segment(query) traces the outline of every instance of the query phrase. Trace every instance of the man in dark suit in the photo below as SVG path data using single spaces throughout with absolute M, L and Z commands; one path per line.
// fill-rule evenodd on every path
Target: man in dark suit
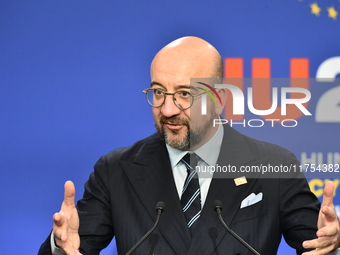
M 221 103 L 215 105 L 207 96 L 208 111 L 206 115 L 201 115 L 201 94 L 209 85 L 204 83 L 201 87 L 190 84 L 190 78 L 214 78 L 221 79 L 223 75 L 222 59 L 216 49 L 204 40 L 194 37 L 183 37 L 164 47 L 155 57 L 151 66 L 151 88 L 146 90 L 148 101 L 153 110 L 157 133 L 140 141 L 129 147 L 115 150 L 104 156 L 96 163 L 95 169 L 85 186 L 84 198 L 74 206 L 75 189 L 72 182 L 65 182 L 65 196 L 60 213 L 55 213 L 53 230 L 50 236 L 41 247 L 39 254 L 98 254 L 115 236 L 119 254 L 125 254 L 152 226 L 156 218 L 155 206 L 158 201 L 165 201 L 166 209 L 156 230 L 137 250 L 135 254 L 229 254 L 250 254 L 248 250 L 231 236 L 222 226 L 212 205 L 214 200 L 219 199 L 223 205 L 222 215 L 229 226 L 261 254 L 269 255 L 276 254 L 282 233 L 288 243 L 300 254 L 308 249 L 317 248 L 304 254 L 327 254 L 340 246 L 340 229 L 332 201 L 334 187 L 331 181 L 326 185 L 322 207 L 320 211 L 318 200 L 310 191 L 306 180 L 297 173 L 287 178 L 283 172 L 271 178 L 261 178 L 261 173 L 252 174 L 239 172 L 247 166 L 292 166 L 300 164 L 296 158 L 288 151 L 278 146 L 259 141 L 242 135 L 227 125 L 213 125 L 213 121 L 222 113 L 226 100 L 226 91 L 222 89 L 215 90 Z M 186 206 L 193 207 L 196 202 L 188 202 L 184 207 L 180 204 L 194 179 L 199 187 L 191 201 L 198 201 L 198 210 L 194 217 L 188 218 Z M 198 163 L 192 167 L 183 159 L 188 152 L 194 152 Z M 237 172 L 217 172 L 218 166 L 233 167 Z M 207 173 L 204 169 L 211 169 Z

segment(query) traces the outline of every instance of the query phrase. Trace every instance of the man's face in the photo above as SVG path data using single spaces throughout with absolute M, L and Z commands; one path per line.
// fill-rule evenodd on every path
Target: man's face
M 172 95 L 166 95 L 164 103 L 161 107 L 156 108 L 152 108 L 154 118 L 157 131 L 163 137 L 167 144 L 174 148 L 181 150 L 195 150 L 209 140 L 215 132 L 215 128 L 212 127 L 213 119 L 218 117 L 215 112 L 214 105 L 210 104 L 208 99 L 208 111 L 207 115 L 201 116 L 201 96 L 195 97 L 193 105 L 188 109 L 183 110 L 176 106 Z M 154 63 L 151 70 L 152 88 L 161 90 L 168 93 L 174 93 L 178 91 L 185 91 L 196 95 L 202 92 L 190 85 L 190 77 L 201 77 L 205 74 L 200 73 L 198 69 L 196 73 L 193 73 L 194 68 L 191 68 L 188 72 L 186 68 L 180 71 L 176 70 L 172 71 L 168 67 L 164 68 L 161 63 Z

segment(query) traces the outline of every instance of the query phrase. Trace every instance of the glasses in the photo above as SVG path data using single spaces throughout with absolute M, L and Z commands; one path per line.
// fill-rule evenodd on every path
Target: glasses
M 193 94 L 187 91 L 181 90 L 177 91 L 174 93 L 169 93 L 159 89 L 148 88 L 143 91 L 146 95 L 146 99 L 149 104 L 153 107 L 157 108 L 162 106 L 164 104 L 166 95 L 172 95 L 173 97 L 174 104 L 179 108 L 183 110 L 187 109 L 191 107 L 194 101 L 194 98 L 203 94 L 205 93 L 202 93 L 197 95 L 193 95 Z

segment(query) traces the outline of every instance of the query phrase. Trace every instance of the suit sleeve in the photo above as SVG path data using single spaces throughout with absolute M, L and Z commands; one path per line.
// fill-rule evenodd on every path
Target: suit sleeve
M 51 234 L 50 234 L 45 241 L 40 247 L 39 252 L 38 250 L 38 255 L 52 255 L 51 246 L 50 240 L 51 238 Z
M 291 247 L 295 248 L 298 255 L 306 251 L 302 246 L 303 241 L 316 238 L 317 224 L 318 214 L 320 206 L 319 200 L 315 196 L 310 190 L 307 181 L 302 173 L 298 173 L 292 178 L 286 178 L 283 175 L 280 181 L 279 193 L 281 225 L 284 238 Z M 287 152 L 285 160 L 285 164 L 289 165 L 293 164 L 298 166 L 300 164 L 296 158 L 291 152 Z
M 79 235 L 81 240 L 80 245 L 80 252 L 84 255 L 89 254 L 96 255 L 110 243 L 114 235 L 112 220 L 111 206 L 109 193 L 108 190 L 109 177 L 106 156 L 103 156 L 95 165 L 93 174 L 92 172 L 89 179 L 86 183 L 84 194 L 82 199 L 78 201 L 77 205 L 80 221 Z

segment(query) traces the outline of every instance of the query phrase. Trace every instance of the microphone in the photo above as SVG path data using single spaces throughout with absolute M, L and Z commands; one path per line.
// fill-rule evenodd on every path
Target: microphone
M 235 238 L 241 243 L 249 250 L 254 254 L 256 255 L 260 255 L 257 251 L 246 242 L 239 236 L 227 226 L 222 217 L 221 212 L 222 208 L 222 204 L 220 200 L 215 200 L 213 203 L 214 209 L 217 213 L 220 221 L 225 229 Z
M 157 217 L 155 223 L 151 229 L 133 246 L 126 254 L 127 255 L 129 255 L 141 245 L 150 234 L 154 231 L 158 224 L 160 217 L 160 216 L 164 211 L 165 207 L 165 203 L 163 201 L 159 201 L 156 205 Z

